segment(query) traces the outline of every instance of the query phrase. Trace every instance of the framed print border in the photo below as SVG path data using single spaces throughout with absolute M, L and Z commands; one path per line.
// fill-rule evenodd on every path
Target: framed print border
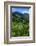
M 6 44 L 10 43 L 8 44 L 20 43 L 34 43 L 35 41 L 35 3 L 25 2 L 15 2 L 7 1 L 5 2 L 4 3 L 4 43 L 8 43 Z M 29 40 L 25 41 L 27 40 L 23 41 L 25 40 L 19 41 L 13 41 L 15 42 L 9 41 L 8 27 L 8 7 L 9 3 L 10 5 L 14 3 L 15 4 L 22 4 L 26 5 L 24 4 L 29 5 L 33 5 L 33 40 Z

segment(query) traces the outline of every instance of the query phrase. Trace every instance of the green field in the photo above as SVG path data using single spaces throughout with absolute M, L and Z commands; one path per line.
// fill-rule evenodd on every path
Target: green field
M 25 15 L 17 13 L 13 13 L 12 15 L 13 17 L 11 23 L 11 36 L 15 37 L 24 36 L 29 36 L 29 14 L 23 14 Z

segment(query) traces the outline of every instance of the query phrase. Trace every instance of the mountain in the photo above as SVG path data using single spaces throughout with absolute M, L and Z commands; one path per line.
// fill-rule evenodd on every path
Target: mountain
M 23 20 L 28 20 L 29 22 L 29 14 L 27 13 L 22 14 L 22 13 L 17 12 L 13 12 L 12 15 L 13 16 L 16 18 L 25 19 Z
M 24 15 L 28 15 L 28 13 L 23 13 L 25 14 L 18 12 L 13 12 L 12 14 Z
M 19 12 L 14 12 L 11 14 L 15 15 L 16 15 L 16 14 L 20 16 L 20 15 L 23 16 L 21 15 L 25 15 Z

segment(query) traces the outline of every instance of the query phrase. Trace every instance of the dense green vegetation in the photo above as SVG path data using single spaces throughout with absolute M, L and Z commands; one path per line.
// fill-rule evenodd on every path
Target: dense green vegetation
M 29 36 L 29 14 L 27 13 L 23 14 L 16 12 L 12 14 L 12 18 L 11 29 L 11 36 L 15 37 L 20 36 Z

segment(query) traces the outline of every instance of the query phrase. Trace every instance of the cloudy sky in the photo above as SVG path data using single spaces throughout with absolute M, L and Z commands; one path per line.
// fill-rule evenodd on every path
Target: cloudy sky
M 15 11 L 19 12 L 23 14 L 25 13 L 29 13 L 29 9 L 27 8 L 12 8 L 12 12 L 16 12 Z M 31 9 L 30 8 L 30 10 L 31 10 Z

